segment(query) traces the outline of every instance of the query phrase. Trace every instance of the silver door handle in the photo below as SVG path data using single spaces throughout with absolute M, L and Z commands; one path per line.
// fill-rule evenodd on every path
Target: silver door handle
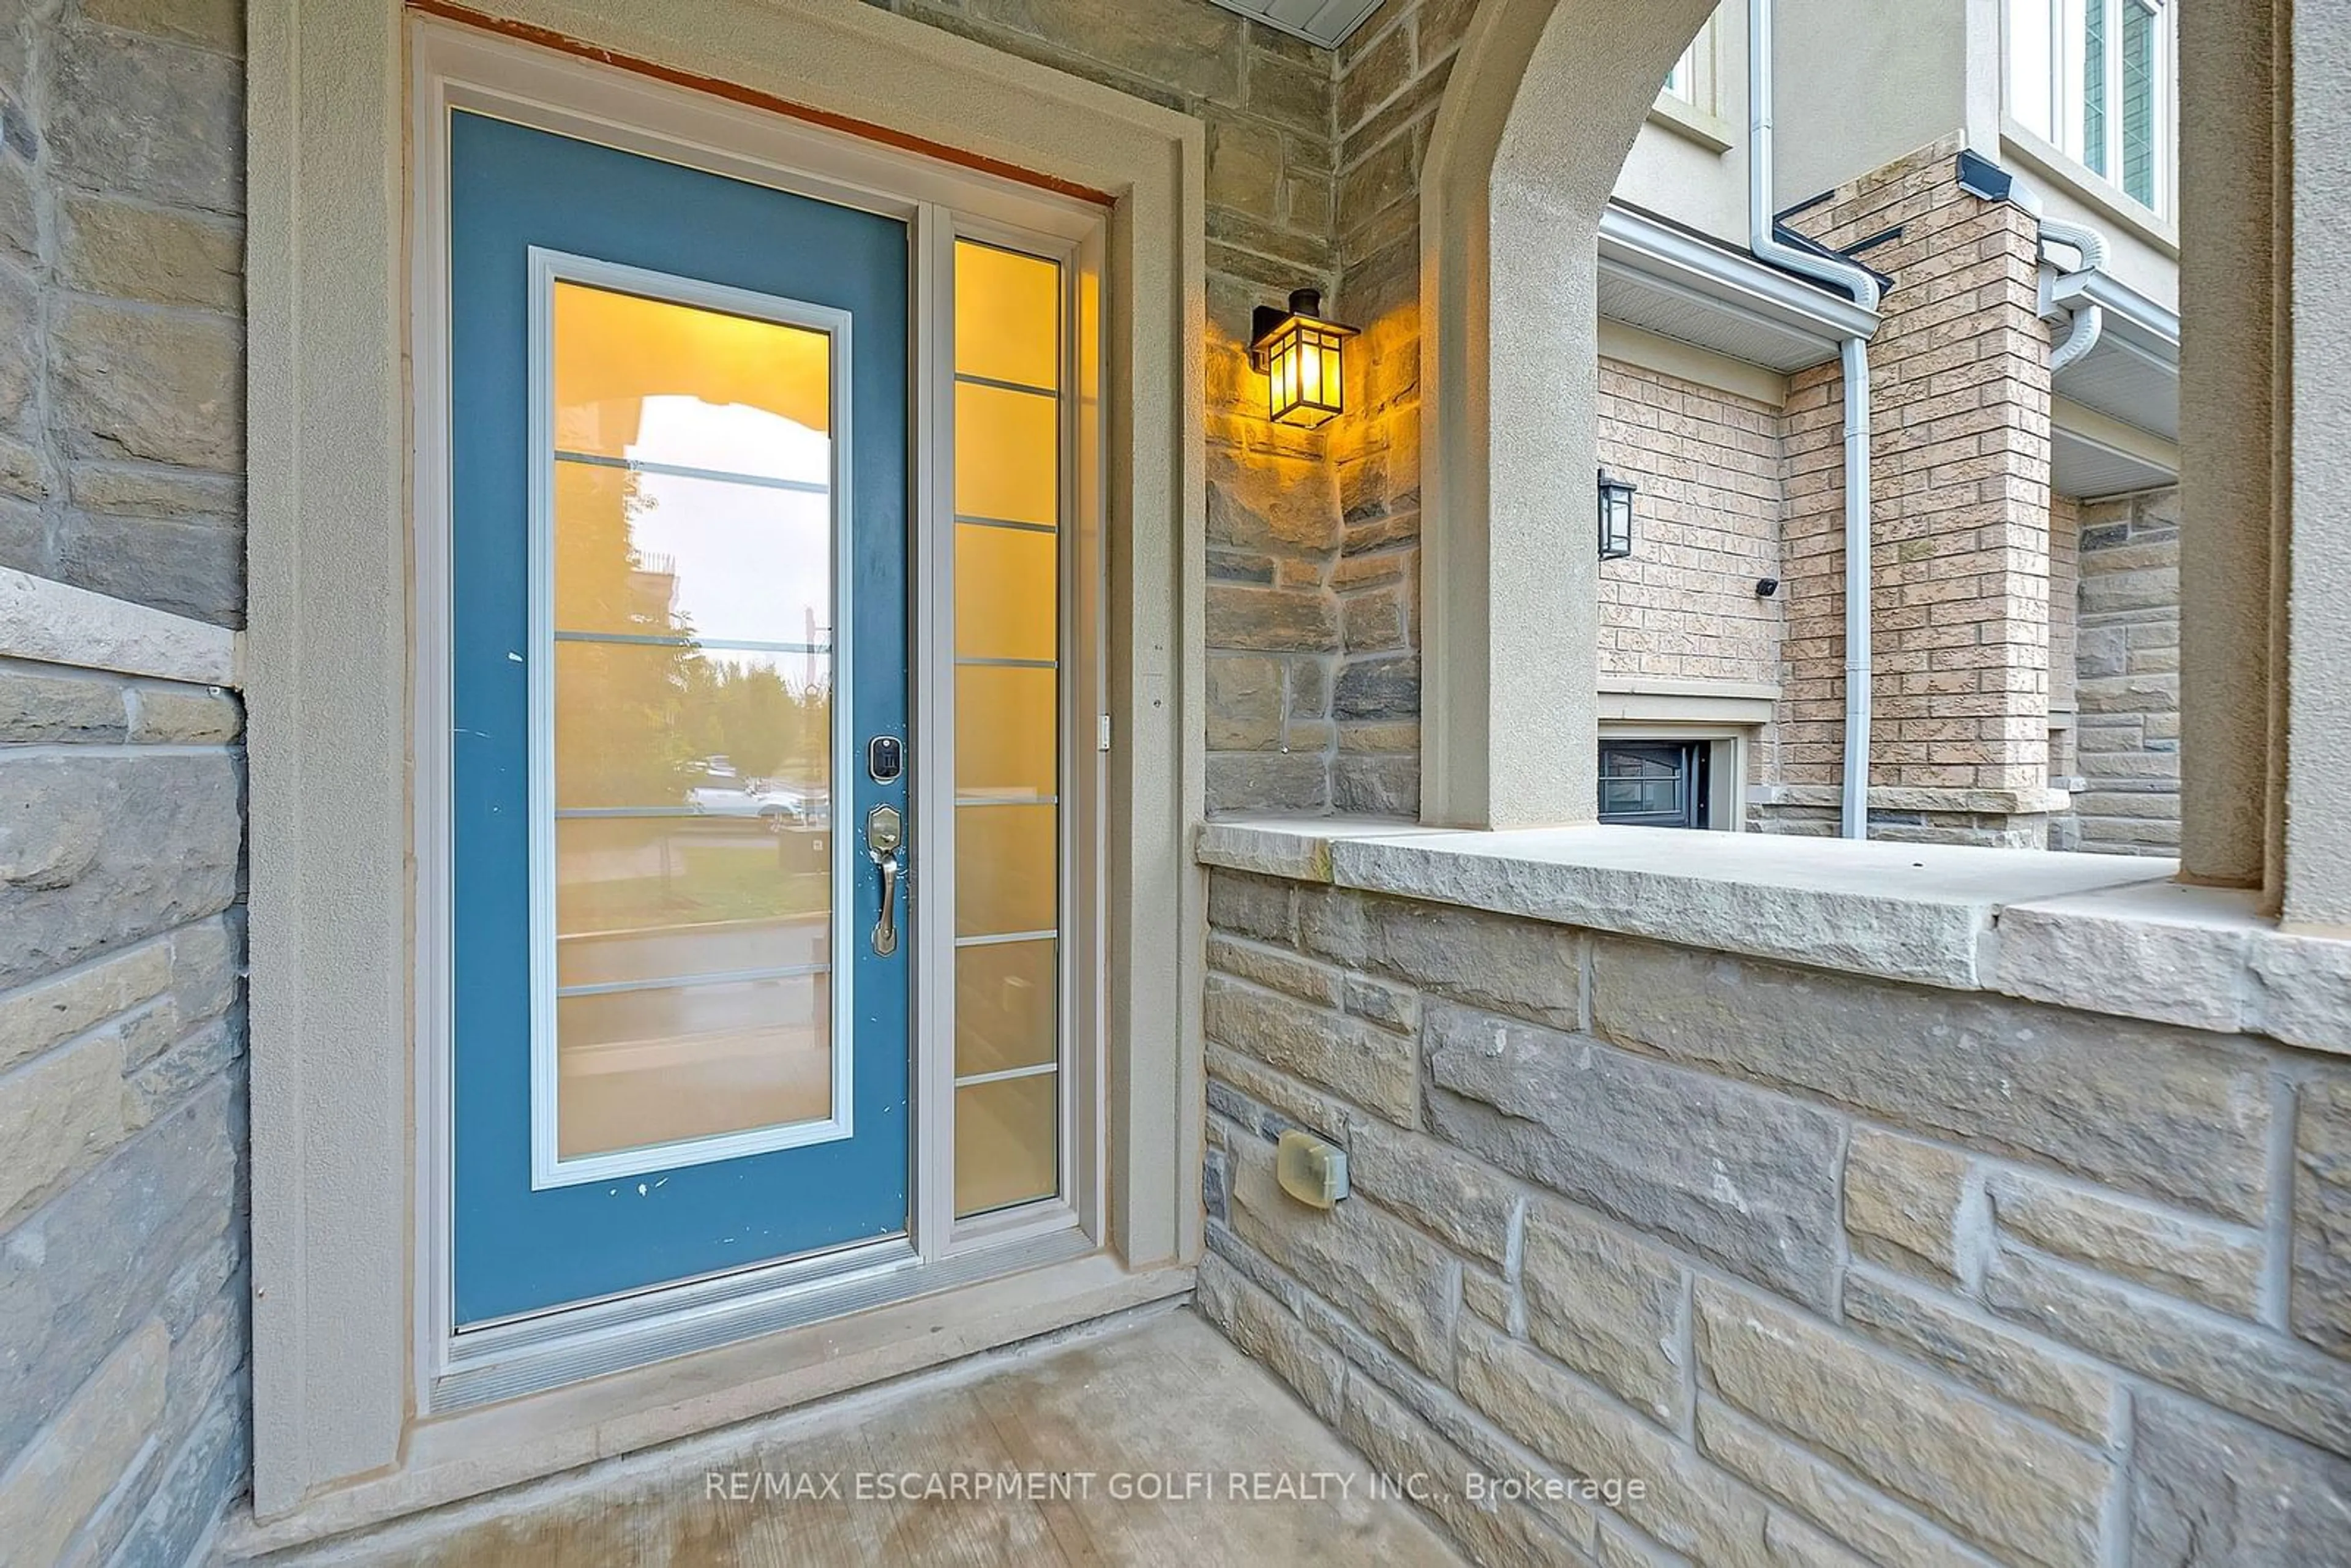
M 865 820 L 866 852 L 882 874 L 880 915 L 872 934 L 872 951 L 885 957 L 894 953 L 898 943 L 895 911 L 897 885 L 903 867 L 897 853 L 904 838 L 903 819 L 895 807 L 883 803 L 870 810 Z
M 885 956 L 893 954 L 898 945 L 895 911 L 897 889 L 902 868 L 896 851 L 870 850 L 869 854 L 881 872 L 881 904 L 879 917 L 872 934 L 872 946 L 876 955 Z

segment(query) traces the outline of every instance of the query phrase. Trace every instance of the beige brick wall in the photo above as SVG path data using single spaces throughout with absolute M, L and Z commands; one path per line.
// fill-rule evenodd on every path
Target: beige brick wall
M 1849 185 L 1792 223 L 1823 243 L 1844 246 L 1898 225 L 1901 236 L 1869 252 L 1871 264 L 1898 277 L 1872 350 L 1874 595 L 1873 789 L 1894 789 L 1922 836 L 1931 836 L 1938 809 L 1966 815 L 1958 836 L 1977 837 L 2004 794 L 2037 798 L 2049 775 L 2049 530 L 2047 329 L 2035 315 L 2035 245 L 2031 221 L 2012 206 L 1981 204 L 1954 183 L 1955 139 L 1922 150 Z M 1781 708 L 1787 778 L 1796 784 L 1834 786 L 1841 763 L 1844 641 L 1840 376 L 1834 364 L 1800 374 L 1792 387 L 1787 437 L 1786 559 L 1789 582 L 1788 697 Z
M 1778 682 L 1785 600 L 1757 596 L 1756 580 L 1781 575 L 1781 413 L 1776 408 L 1634 365 L 1604 360 L 1599 368 L 1598 445 L 1601 466 L 1638 485 L 1634 554 L 1600 565 L 1600 669 L 1603 685 L 1657 680 L 1771 684 Z
M 2080 548 L 2077 769 L 2086 787 L 2074 801 L 2081 849 L 2146 854 L 2176 854 L 2179 842 L 2179 490 L 2173 488 L 2085 505 L 2079 514 Z

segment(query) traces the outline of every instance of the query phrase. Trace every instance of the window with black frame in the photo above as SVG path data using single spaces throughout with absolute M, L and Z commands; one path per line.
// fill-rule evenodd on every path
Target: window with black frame
M 1604 740 L 1600 745 L 1598 815 L 1604 823 L 1702 830 L 1709 827 L 1708 771 L 1711 748 L 1707 742 Z

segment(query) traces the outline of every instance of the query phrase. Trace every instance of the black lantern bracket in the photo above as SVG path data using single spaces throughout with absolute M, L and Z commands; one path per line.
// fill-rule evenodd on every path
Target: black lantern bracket
M 1284 332 L 1295 326 L 1311 326 L 1344 339 L 1359 335 L 1360 329 L 1323 318 L 1320 288 L 1303 287 L 1290 291 L 1287 308 L 1260 305 L 1253 308 L 1252 337 L 1247 351 L 1252 368 L 1262 373 L 1270 369 L 1273 350 Z

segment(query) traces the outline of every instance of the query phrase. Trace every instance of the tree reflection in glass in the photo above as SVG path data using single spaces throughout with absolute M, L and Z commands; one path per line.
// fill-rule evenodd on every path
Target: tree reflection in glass
M 558 987 L 559 1151 L 567 1157 L 817 1119 L 831 1108 L 830 802 L 833 665 L 831 339 L 823 332 L 559 280 L 554 305 L 554 831 Z

